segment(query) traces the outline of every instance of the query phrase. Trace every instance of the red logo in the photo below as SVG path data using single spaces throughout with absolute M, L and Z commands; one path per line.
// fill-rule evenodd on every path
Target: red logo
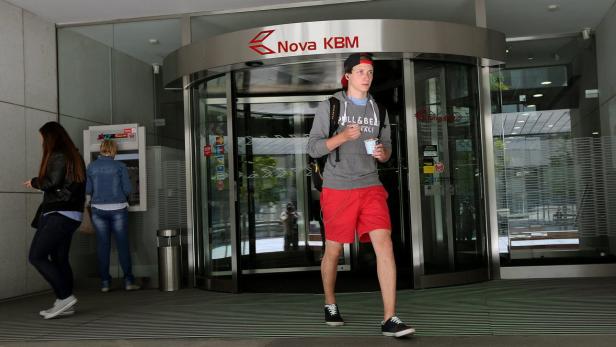
M 433 121 L 438 122 L 446 122 L 451 123 L 461 119 L 460 115 L 456 113 L 452 114 L 438 115 L 424 107 L 424 108 L 419 109 L 415 115 L 418 121 L 429 122 Z
M 275 43 L 275 48 L 273 49 L 263 44 L 263 43 L 276 29 L 272 29 L 270 30 L 265 30 L 260 32 L 249 41 L 249 48 L 251 49 L 260 55 L 266 55 L 276 53 L 294 53 L 313 52 L 320 49 L 327 50 L 347 49 L 354 48 L 359 48 L 359 36 L 337 36 L 323 37 L 322 40 L 294 41 L 283 40 Z
M 275 30 L 273 29 L 271 30 L 267 30 L 259 32 L 249 43 L 250 44 L 249 48 L 261 55 L 276 53 L 272 49 L 262 44 L 262 42 L 270 36 Z

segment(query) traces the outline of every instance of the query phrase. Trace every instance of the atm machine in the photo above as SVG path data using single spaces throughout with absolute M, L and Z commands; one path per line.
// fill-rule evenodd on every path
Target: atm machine
M 132 192 L 128 198 L 129 207 L 129 211 L 147 211 L 146 170 L 146 151 L 145 140 L 146 136 L 145 127 L 134 124 L 114 124 L 116 125 L 92 126 L 83 131 L 84 141 L 84 156 L 85 164 L 87 165 L 98 157 L 100 149 L 100 143 L 104 140 L 108 139 L 116 142 L 118 147 L 118 152 L 115 159 L 123 162 L 127 165 L 128 171 L 132 186 Z

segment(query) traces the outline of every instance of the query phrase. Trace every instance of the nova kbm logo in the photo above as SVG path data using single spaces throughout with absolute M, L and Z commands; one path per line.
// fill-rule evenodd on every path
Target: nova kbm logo
M 248 43 L 253 44 L 248 47 L 261 55 L 263 55 L 275 53 L 273 50 L 266 46 L 261 43 L 270 36 L 275 30 L 269 30 L 265 31 L 261 31 Z
M 335 36 L 325 37 L 320 41 L 302 41 L 294 42 L 286 40 L 277 42 L 275 50 L 263 44 L 266 39 L 274 33 L 275 29 L 270 30 L 265 30 L 260 32 L 249 41 L 249 48 L 261 55 L 265 55 L 277 53 L 316 51 L 318 48 L 318 42 L 322 43 L 321 49 L 325 50 L 336 49 L 359 48 L 359 36 Z

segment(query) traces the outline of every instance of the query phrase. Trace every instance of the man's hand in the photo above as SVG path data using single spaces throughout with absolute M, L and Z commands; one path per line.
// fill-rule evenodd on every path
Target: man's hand
M 23 185 L 27 188 L 32 188 L 31 180 L 30 180 L 23 182 Z
M 361 133 L 360 129 L 358 125 L 353 123 L 350 123 L 346 125 L 344 130 L 340 133 L 344 138 L 346 141 L 355 140 L 359 138 L 361 134 Z
M 391 153 L 386 149 L 382 143 L 378 143 L 375 147 L 373 151 L 373 157 L 379 161 L 379 162 L 383 163 L 389 160 Z

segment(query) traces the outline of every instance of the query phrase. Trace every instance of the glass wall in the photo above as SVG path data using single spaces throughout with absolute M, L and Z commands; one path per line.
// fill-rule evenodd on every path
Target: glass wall
M 594 36 L 584 37 L 575 35 L 563 38 L 512 42 L 508 44 L 507 64 L 492 70 L 491 78 L 494 145 L 498 209 L 499 246 L 502 266 L 599 263 L 616 261 L 616 231 L 611 227 L 616 220 L 610 211 L 615 195 L 616 179 L 614 175 L 616 142 L 607 129 L 602 127 L 600 114 L 596 48 Z
M 183 102 L 181 90 L 164 90 L 162 83 L 161 67 L 164 57 L 181 46 L 180 19 L 148 21 L 89 26 L 69 27 L 58 29 L 59 93 L 60 121 L 71 131 L 71 135 L 79 137 L 82 129 L 90 125 L 137 123 L 146 127 L 148 145 L 161 145 L 180 149 L 184 148 L 183 127 Z
M 186 228 L 186 198 L 184 148 L 183 96 L 181 90 L 165 90 L 162 84 L 161 65 L 165 56 L 181 46 L 180 19 L 160 20 L 59 28 L 57 32 L 58 47 L 59 119 L 83 153 L 83 131 L 90 126 L 113 124 L 136 123 L 146 128 L 147 162 L 147 189 L 148 211 L 129 213 L 129 232 L 131 236 L 131 253 L 135 275 L 144 280 L 144 285 L 156 284 L 157 269 L 156 230 L 167 228 Z M 72 255 L 75 259 L 77 277 L 96 277 L 96 251 L 94 237 L 77 235 Z M 123 277 L 114 248 L 111 255 L 112 265 L 112 276 Z

